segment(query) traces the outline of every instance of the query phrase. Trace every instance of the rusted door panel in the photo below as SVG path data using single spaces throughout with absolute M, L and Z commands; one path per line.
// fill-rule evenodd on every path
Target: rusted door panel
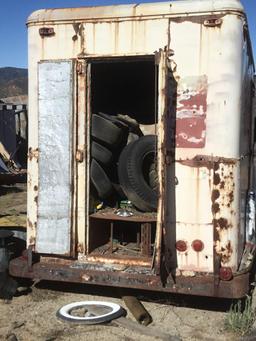
M 89 202 L 89 186 L 88 182 L 89 172 L 89 154 L 86 147 L 90 145 L 90 131 L 89 133 L 90 121 L 89 116 L 87 113 L 87 107 L 91 103 L 88 99 L 87 89 L 89 92 L 89 86 L 87 80 L 87 71 L 88 65 L 86 60 L 82 59 L 77 62 L 77 121 L 76 132 L 77 136 L 76 155 L 76 189 L 74 194 L 76 197 L 76 210 L 77 221 L 76 228 L 77 226 L 76 237 L 76 250 L 79 256 L 83 255 L 87 252 L 86 241 L 86 228 L 88 225 L 87 216 L 88 208 L 87 206 Z
M 73 131 L 72 127 L 73 123 L 73 61 L 45 61 L 38 64 L 38 89 L 39 124 L 38 128 L 39 160 L 38 213 L 37 225 L 36 246 L 36 252 L 52 254 L 69 255 L 70 251 L 72 196 L 72 147 Z
M 240 165 L 236 160 L 213 157 L 201 156 L 193 160 L 185 160 L 176 162 L 176 174 L 177 178 L 176 197 L 177 240 L 182 240 L 186 242 L 187 249 L 181 252 L 177 251 L 178 257 L 178 266 L 179 270 L 184 270 L 206 272 L 213 272 L 213 265 L 216 258 L 220 259 L 221 265 L 231 267 L 233 271 L 237 270 L 238 239 L 239 221 L 238 217 L 239 207 L 239 195 L 240 191 L 238 177 L 239 179 Z M 200 252 L 196 252 L 193 248 L 194 241 L 200 240 L 203 244 L 203 248 Z
M 160 271 L 162 256 L 162 236 L 163 232 L 164 210 L 164 200 L 165 172 L 165 164 L 164 166 L 165 158 L 164 151 L 165 141 L 164 143 L 165 137 L 164 131 L 165 123 L 165 99 L 166 77 L 166 52 L 161 49 L 155 54 L 155 62 L 158 67 L 158 102 L 157 100 L 158 105 L 157 109 L 158 115 L 158 138 L 157 143 L 158 165 L 159 190 L 158 211 L 155 245 L 154 259 L 153 260 L 156 273 L 160 275 Z
M 210 164 L 208 168 L 204 162 L 193 163 L 188 161 L 186 162 L 176 162 L 176 177 L 177 181 L 176 190 L 176 240 L 186 242 L 186 250 L 177 250 L 177 266 L 179 270 L 186 271 L 213 272 L 213 252 L 212 201 L 211 201 L 213 189 L 213 170 Z M 195 252 L 192 246 L 193 242 L 199 240 L 203 243 L 203 250 L 200 252 Z
M 175 208 L 175 144 L 175 123 L 176 107 L 175 103 L 176 95 L 176 82 L 172 73 L 168 49 L 161 50 L 156 54 L 156 58 L 158 65 L 158 151 L 158 163 L 159 189 L 158 218 L 156 240 L 155 271 L 160 274 L 160 267 L 162 263 L 166 271 L 161 271 L 162 277 L 167 276 L 176 266 L 176 253 L 174 249 L 176 229 Z

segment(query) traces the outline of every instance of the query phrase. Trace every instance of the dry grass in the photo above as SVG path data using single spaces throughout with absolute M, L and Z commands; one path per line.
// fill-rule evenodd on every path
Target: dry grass
M 225 326 L 227 330 L 231 331 L 236 334 L 243 336 L 250 332 L 251 329 L 256 317 L 256 312 L 255 308 L 252 307 L 252 299 L 249 295 L 245 299 L 245 301 L 243 305 L 241 300 L 240 300 L 234 304 L 232 304 L 226 318 L 225 322 Z

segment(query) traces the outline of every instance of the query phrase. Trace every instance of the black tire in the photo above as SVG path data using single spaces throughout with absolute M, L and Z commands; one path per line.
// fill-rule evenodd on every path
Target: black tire
M 158 177 L 157 168 L 157 164 L 158 163 L 154 162 L 150 165 L 149 170 L 149 177 L 148 175 L 149 180 L 149 184 L 151 188 L 155 191 L 157 191 L 158 187 Z
M 90 171 L 90 175 L 91 181 L 97 192 L 100 199 L 104 199 L 108 198 L 111 194 L 113 190 L 112 184 L 104 170 L 96 160 L 92 159 L 91 164 Z
M 129 127 L 129 132 L 134 134 L 140 137 L 144 135 L 140 128 L 139 124 L 133 119 L 131 119 L 127 116 L 123 115 L 119 115 L 117 116 L 118 120 L 119 120 L 125 124 Z
M 91 134 L 92 136 L 95 140 L 107 145 L 113 147 L 117 146 L 122 140 L 123 138 L 124 130 L 126 129 L 125 125 L 121 126 L 117 126 L 117 124 L 109 119 L 100 115 L 96 114 L 92 114 L 92 121 Z
M 128 116 L 124 115 L 117 115 L 119 116 L 114 115 L 110 115 L 100 112 L 96 113 L 100 116 L 105 118 L 116 124 L 117 126 L 121 127 L 125 127 L 130 131 L 128 132 L 133 133 L 140 137 L 143 136 L 143 132 L 141 130 L 138 123 L 133 119 Z
M 106 166 L 110 164 L 112 162 L 113 158 L 112 152 L 108 149 L 100 144 L 94 141 L 91 146 L 91 157 L 97 161 L 102 165 Z
M 121 128 L 127 128 L 127 124 L 126 124 L 119 119 L 116 115 L 110 115 L 105 113 L 99 112 L 96 114 L 112 122 L 116 125 Z
M 17 281 L 10 277 L 6 270 L 5 272 L 0 272 L 0 298 L 9 300 L 12 299 L 16 292 L 18 286 Z
M 122 152 L 119 159 L 118 170 L 119 181 L 122 188 L 127 197 L 136 207 L 142 211 L 156 211 L 157 209 L 158 195 L 157 190 L 150 187 L 150 168 L 156 157 L 156 136 L 152 135 L 147 135 L 127 145 Z

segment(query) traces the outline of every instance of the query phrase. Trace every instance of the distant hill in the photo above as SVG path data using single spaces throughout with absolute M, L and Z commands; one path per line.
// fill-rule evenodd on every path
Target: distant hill
M 27 95 L 28 91 L 28 73 L 27 69 L 18 68 L 10 67 L 4 67 L 0 68 L 0 99 L 3 98 L 16 96 L 21 95 Z

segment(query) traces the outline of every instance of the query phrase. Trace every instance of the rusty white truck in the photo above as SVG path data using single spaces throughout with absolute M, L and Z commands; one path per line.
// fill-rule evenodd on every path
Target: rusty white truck
M 246 16 L 240 1 L 234 0 L 181 1 L 107 6 L 39 10 L 31 14 L 27 20 L 29 56 L 29 124 L 27 246 L 21 257 L 10 260 L 9 271 L 12 276 L 109 286 L 134 288 L 165 292 L 233 298 L 243 297 L 248 291 L 253 272 L 255 249 L 255 169 L 254 165 L 255 117 L 252 102 L 254 94 L 254 64 Z

